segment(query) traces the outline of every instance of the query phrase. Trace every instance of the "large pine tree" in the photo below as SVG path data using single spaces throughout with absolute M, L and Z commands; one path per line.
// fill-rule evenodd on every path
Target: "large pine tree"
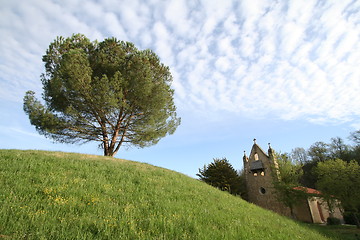
M 127 143 L 140 147 L 148 146 L 156 143 L 163 137 L 174 132 L 180 123 L 180 119 L 176 115 L 176 109 L 173 99 L 174 91 L 171 87 L 172 77 L 168 67 L 161 63 L 158 56 L 150 50 L 138 50 L 132 43 L 119 41 L 114 38 L 110 38 L 100 42 L 91 42 L 84 35 L 76 34 L 69 38 L 58 37 L 55 41 L 51 43 L 43 58 L 46 71 L 41 77 L 44 91 L 43 96 L 45 105 L 36 99 L 34 92 L 28 91 L 24 98 L 24 110 L 39 133 L 56 141 L 68 143 L 81 143 L 91 141 L 98 141 L 103 148 L 105 156 L 115 156 L 122 144 Z

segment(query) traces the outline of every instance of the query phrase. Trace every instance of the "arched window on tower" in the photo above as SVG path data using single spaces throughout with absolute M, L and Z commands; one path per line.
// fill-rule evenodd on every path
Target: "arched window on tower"
M 257 153 L 255 153 L 254 156 L 255 161 L 259 160 L 259 157 Z

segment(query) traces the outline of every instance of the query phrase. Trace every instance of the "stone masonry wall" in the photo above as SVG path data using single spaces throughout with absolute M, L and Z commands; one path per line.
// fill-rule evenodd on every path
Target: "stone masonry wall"
M 273 211 L 286 216 L 290 216 L 290 210 L 277 200 L 272 182 L 272 166 L 274 163 L 271 157 L 270 157 L 256 144 L 254 144 L 251 151 L 249 158 L 244 155 L 244 166 L 247 186 L 248 192 L 249 201 L 257 205 L 262 207 Z M 252 170 L 250 166 L 255 166 L 253 162 L 260 161 L 262 162 L 263 169 Z

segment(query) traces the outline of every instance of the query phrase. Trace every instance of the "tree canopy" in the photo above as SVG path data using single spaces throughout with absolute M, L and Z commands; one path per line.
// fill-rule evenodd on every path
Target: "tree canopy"
M 199 173 L 197 175 L 200 180 L 223 191 L 227 191 L 235 195 L 242 195 L 243 198 L 246 193 L 244 177 L 235 170 L 226 158 L 218 159 L 220 158 L 215 158 L 210 164 L 206 165 L 201 169 L 199 169 Z
M 168 67 L 161 63 L 159 58 L 152 50 L 139 50 L 131 43 L 109 38 L 101 42 L 92 42 L 83 35 L 76 34 L 69 38 L 57 37 L 50 45 L 42 59 L 45 64 L 45 73 L 41 75 L 41 79 L 44 91 L 43 96 L 44 104 L 37 100 L 34 92 L 28 91 L 24 98 L 24 110 L 29 117 L 31 124 L 35 126 L 39 133 L 56 141 L 66 143 L 84 143 L 90 141 L 97 141 L 104 150 L 104 155 L 113 157 L 124 143 L 139 147 L 145 147 L 155 144 L 163 137 L 174 132 L 180 123 L 180 119 L 176 114 L 176 109 L 173 98 L 174 91 L 171 87 L 172 76 Z
M 332 196 L 335 198 L 340 200 L 344 208 L 354 213 L 354 218 L 355 216 L 358 228 L 360 228 L 359 218 L 357 220 L 356 214 L 360 208 L 360 165 L 355 161 L 346 162 L 340 159 L 336 159 L 334 160 L 330 160 L 323 162 L 318 163 L 317 167 L 315 169 L 316 174 L 317 172 L 318 178 L 317 185 L 318 189 L 328 196 Z
M 354 198 L 350 196 L 360 192 L 357 188 L 360 184 L 357 181 L 360 177 L 355 173 L 360 171 L 358 166 L 360 165 L 360 130 L 350 133 L 349 140 L 356 144 L 346 144 L 344 140 L 339 137 L 333 137 L 329 143 L 321 142 L 316 142 L 310 146 L 308 150 L 297 148 L 293 149 L 289 156 L 293 162 L 301 162 L 303 173 L 300 182 L 304 186 L 321 190 L 323 199 L 327 201 L 329 208 L 330 214 L 333 207 L 339 204 L 338 198 L 341 200 L 341 204 L 345 212 L 343 217 L 347 216 L 347 223 L 355 223 L 360 226 L 359 221 L 360 204 L 355 204 L 351 201 L 360 199 L 360 195 Z M 349 197 L 345 197 L 347 193 Z M 302 158 L 306 161 L 301 161 Z M 301 156 L 306 156 L 305 158 Z
M 302 169 L 302 165 L 298 162 L 292 163 L 288 155 L 286 154 L 275 153 L 276 158 L 278 163 L 277 167 L 274 166 L 273 173 L 274 173 L 273 177 L 273 181 L 274 187 L 276 191 L 276 195 L 277 199 L 290 209 L 291 215 L 295 219 L 294 209 L 295 205 L 299 203 L 299 202 L 307 197 L 307 194 L 299 188 L 300 179 L 303 173 Z

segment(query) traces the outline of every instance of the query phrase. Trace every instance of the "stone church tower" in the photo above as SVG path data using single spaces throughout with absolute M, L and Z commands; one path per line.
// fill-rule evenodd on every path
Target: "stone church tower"
M 244 165 L 244 170 L 248 194 L 248 198 L 249 202 L 253 203 L 259 206 L 273 211 L 286 216 L 290 216 L 290 210 L 280 202 L 276 199 L 275 190 L 272 181 L 273 176 L 277 177 L 278 173 L 276 171 L 278 165 L 274 151 L 269 145 L 268 153 L 264 152 L 256 143 L 256 139 L 254 139 L 254 143 L 251 150 L 249 157 L 246 156 L 245 151 L 243 159 Z

